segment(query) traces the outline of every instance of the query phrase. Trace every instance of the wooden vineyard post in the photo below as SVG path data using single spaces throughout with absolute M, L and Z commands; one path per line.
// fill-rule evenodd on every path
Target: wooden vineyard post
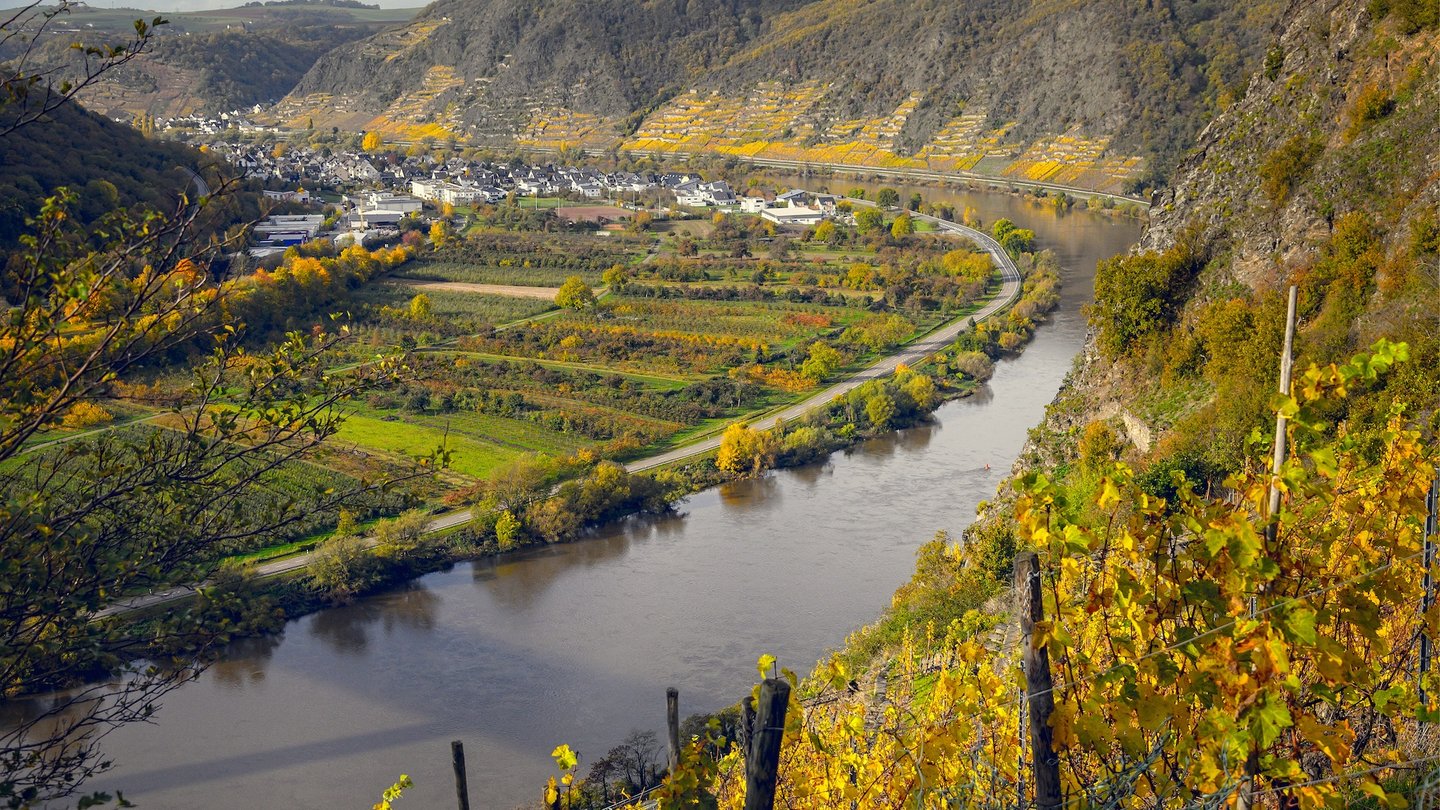
M 677 768 L 680 760 L 679 725 L 678 689 L 674 687 L 669 687 L 666 692 L 667 708 L 667 733 L 669 760 L 669 767 L 672 775 Z
M 1423 568 L 1422 585 L 1423 590 L 1421 608 L 1422 621 L 1428 614 L 1434 601 L 1434 585 L 1432 571 L 1434 565 L 1435 539 L 1440 527 L 1437 523 L 1440 519 L 1440 470 L 1433 480 L 1427 496 L 1427 516 L 1424 531 L 1422 559 Z M 1432 647 L 1433 643 L 1427 626 L 1422 624 L 1419 653 L 1418 682 L 1418 693 L 1422 708 L 1428 709 L 1428 696 L 1425 683 L 1431 664 Z
M 746 696 L 742 703 L 742 716 L 740 734 L 740 743 L 747 763 L 752 745 L 756 715 L 755 700 L 753 696 Z
M 773 810 L 778 776 L 778 764 L 791 686 L 786 680 L 771 678 L 762 682 L 750 749 L 746 762 L 746 788 L 744 810 Z
M 1021 640 L 1029 717 L 1032 770 L 1036 806 L 1042 810 L 1058 810 L 1062 805 L 1058 759 L 1053 750 L 1053 730 L 1050 725 L 1050 717 L 1054 709 L 1053 686 L 1047 647 L 1036 648 L 1033 640 L 1034 625 L 1044 619 L 1042 589 L 1037 555 L 1033 552 L 1021 552 L 1016 557 L 1014 567 L 1014 583 L 1018 597 Z
M 463 744 L 459 739 L 451 742 L 452 756 L 457 798 L 459 810 L 469 810 L 468 789 Z

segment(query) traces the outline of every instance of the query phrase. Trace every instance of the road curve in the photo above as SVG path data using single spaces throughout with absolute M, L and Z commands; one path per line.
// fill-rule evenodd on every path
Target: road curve
M 872 380 L 892 374 L 900 363 L 914 365 L 942 350 L 974 322 L 979 322 L 1008 308 L 1021 294 L 1023 277 L 1011 258 L 992 237 L 978 230 L 937 218 L 910 212 L 913 218 L 933 223 L 940 230 L 967 237 L 984 249 L 1000 269 L 1002 282 L 1000 290 L 988 304 L 978 311 L 951 321 L 894 354 L 880 360 L 837 383 L 776 414 L 773 418 L 785 421 L 795 419 Z M 195 586 L 183 586 L 122 600 L 94 614 L 94 619 L 116 616 L 192 597 L 196 591 Z M 632 472 L 647 470 L 719 449 L 719 435 L 677 449 L 625 464 L 625 470 Z M 260 564 L 255 569 L 255 575 L 262 578 L 290 573 L 306 568 L 313 558 L 313 551 Z M 467 508 L 438 515 L 426 526 L 426 534 L 454 528 L 468 522 L 472 516 Z M 364 538 L 366 548 L 378 544 L 374 537 Z M 852 199 L 855 205 L 869 206 L 874 204 Z
M 847 378 L 776 414 L 773 419 L 788 422 L 826 404 L 871 380 L 891 375 L 900 364 L 914 365 L 942 350 L 968 329 L 971 323 L 981 321 L 1007 308 L 1019 297 L 1023 279 L 1013 261 L 995 240 L 980 231 L 936 218 L 912 213 L 912 217 L 934 223 L 942 230 L 966 236 L 979 244 L 992 258 L 1001 271 L 1002 285 L 994 299 L 979 311 L 953 320 L 924 337 Z M 627 471 L 636 472 L 650 469 L 718 449 L 722 438 L 718 435 L 671 451 L 626 464 Z

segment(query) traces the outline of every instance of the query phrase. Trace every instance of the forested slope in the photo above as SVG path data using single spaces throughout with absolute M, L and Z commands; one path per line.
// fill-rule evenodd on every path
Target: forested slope
M 24 127 L 12 136 L 0 139 L 0 268 L 4 267 L 4 258 L 26 228 L 26 219 L 35 215 L 46 200 L 64 186 L 76 195 L 71 212 L 88 224 L 119 208 L 149 208 L 173 214 L 181 195 L 195 196 L 191 170 L 203 174 L 214 192 L 233 171 L 194 149 L 177 143 L 147 138 L 138 131 L 95 114 L 74 103 L 64 103 L 46 116 L 44 121 Z M 258 192 L 228 194 L 213 204 L 208 220 L 213 228 L 259 215 Z M 0 291 L 7 286 L 0 278 Z

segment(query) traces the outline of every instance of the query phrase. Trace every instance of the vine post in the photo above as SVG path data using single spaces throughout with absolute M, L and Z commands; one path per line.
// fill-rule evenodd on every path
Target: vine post
M 778 776 L 778 764 L 791 687 L 785 679 L 771 678 L 762 681 L 751 745 L 746 762 L 746 785 L 744 810 L 773 810 Z
M 669 768 L 673 774 L 679 763 L 680 757 L 678 690 L 675 686 L 666 689 L 668 758 Z
M 1436 523 L 1440 518 L 1440 470 L 1437 470 L 1437 476 L 1433 478 L 1427 498 L 1427 515 L 1424 532 L 1422 561 L 1423 565 L 1423 590 L 1421 608 L 1422 617 L 1426 616 L 1433 605 L 1434 597 L 1434 586 L 1432 568 L 1434 564 L 1435 538 L 1440 528 Z M 1422 623 L 1422 631 L 1419 642 L 1418 694 L 1422 708 L 1428 709 L 1428 696 L 1425 684 L 1425 680 L 1430 668 L 1433 641 L 1425 624 Z
M 459 739 L 451 742 L 452 759 L 455 781 L 458 806 L 459 810 L 469 810 L 470 806 L 468 794 L 468 788 L 463 743 Z
M 1028 708 L 1035 804 L 1041 810 L 1059 810 L 1062 806 L 1059 762 L 1053 750 L 1053 730 L 1049 719 L 1054 709 L 1053 685 L 1047 644 L 1037 644 L 1034 635 L 1036 623 L 1044 621 L 1042 586 L 1037 555 L 1033 552 L 1022 552 L 1016 556 L 1014 567 L 1014 583 L 1018 598 L 1021 642 Z M 1019 799 L 1021 806 L 1025 804 L 1023 794 Z

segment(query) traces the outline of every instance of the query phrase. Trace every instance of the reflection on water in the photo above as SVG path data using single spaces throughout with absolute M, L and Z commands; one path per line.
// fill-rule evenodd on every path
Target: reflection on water
M 934 422 L 871 441 L 822 463 L 720 487 L 688 498 L 676 515 L 625 520 L 586 541 L 462 565 L 393 591 L 295 620 L 281 636 L 237 643 L 204 677 L 167 698 L 156 724 L 124 727 L 106 741 L 119 766 L 94 786 L 120 789 L 148 810 L 251 807 L 324 808 L 367 806 L 403 771 L 418 783 L 405 797 L 406 806 L 441 807 L 452 801 L 448 743 L 465 740 L 475 807 L 506 808 L 531 799 L 553 769 L 547 752 L 565 741 L 591 762 L 633 728 L 660 728 L 665 686 L 680 687 L 683 712 L 713 710 L 731 703 L 753 683 L 755 657 L 767 651 L 795 670 L 805 670 L 855 628 L 873 620 L 912 571 L 915 549 L 942 528 L 957 534 L 972 518 L 976 503 L 990 497 L 1058 387 L 1086 333 L 1079 307 L 1088 297 L 1095 260 L 1123 250 L 1138 236 L 1138 226 L 1079 213 L 1063 218 L 1008 196 L 947 194 L 921 187 L 922 196 L 976 207 L 987 222 L 1005 215 L 1036 231 L 1041 244 L 1056 250 L 1065 269 L 1062 308 L 1019 360 L 1000 363 L 990 384 L 968 399 L 942 406 Z
M 264 680 L 266 672 L 266 664 L 286 637 L 283 631 L 265 636 L 238 639 L 227 648 L 226 657 L 216 663 L 207 670 L 207 676 L 216 680 L 218 685 L 232 689 L 240 689 L 248 685 L 258 684 Z
M 324 641 L 337 653 L 353 656 L 363 654 L 369 645 L 372 626 L 378 623 L 381 630 L 387 635 L 399 630 L 407 632 L 421 632 L 434 629 L 439 598 L 422 584 L 411 582 L 373 598 L 323 611 L 317 614 L 309 629 L 310 635 Z

